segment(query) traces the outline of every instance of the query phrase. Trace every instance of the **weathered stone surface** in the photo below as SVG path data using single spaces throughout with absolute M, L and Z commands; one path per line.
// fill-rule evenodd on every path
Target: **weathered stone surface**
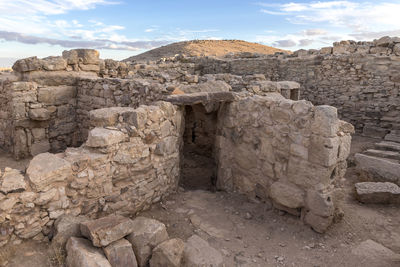
M 42 121 L 48 120 L 50 117 L 51 113 L 47 109 L 43 108 L 39 108 L 37 109 L 30 109 L 28 113 L 29 117 L 33 120 Z
M 335 207 L 334 208 L 333 202 L 334 202 L 332 197 L 331 194 L 327 193 L 322 193 L 315 190 L 308 190 L 307 193 L 306 200 L 306 204 L 307 208 L 313 212 L 316 215 L 324 217 L 328 217 L 333 215 Z
M 400 204 L 400 187 L 395 184 L 387 182 L 362 182 L 360 183 L 356 183 L 355 186 L 357 199 L 361 202 L 365 203 L 386 204 Z
M 334 137 L 338 131 L 339 127 L 339 122 L 337 114 L 337 110 L 335 107 L 324 105 L 320 106 L 315 106 L 315 111 L 314 120 L 311 126 L 312 131 L 314 134 L 321 135 L 327 137 Z
M 90 241 L 82 238 L 72 237 L 68 241 L 66 247 L 67 252 L 66 265 L 68 267 L 111 267 L 111 265 L 106 258 L 100 248 L 95 248 L 91 245 Z
M 361 174 L 366 176 L 374 181 L 381 182 L 391 182 L 400 185 L 400 175 L 399 177 L 400 169 L 400 164 L 387 159 L 379 158 L 358 153 L 355 154 L 355 158 L 357 166 L 357 169 Z
M 125 134 L 119 131 L 106 129 L 104 128 L 97 127 L 95 128 L 89 132 L 88 141 L 87 139 L 86 145 L 90 147 L 106 147 L 115 144 L 119 143 L 125 140 L 126 136 Z
M 48 153 L 44 153 L 36 156 L 32 159 L 27 169 L 27 173 L 29 180 L 33 186 L 37 191 L 41 191 L 47 187 L 55 182 L 66 182 L 66 179 L 70 177 L 72 174 L 71 164 L 67 161 L 54 154 Z
M 333 217 L 334 216 L 325 217 L 319 216 L 310 211 L 305 215 L 304 221 L 311 226 L 313 230 L 320 233 L 324 233 L 332 223 Z
M 108 108 L 98 109 L 90 111 L 90 121 L 93 126 L 102 127 L 111 126 L 115 125 L 118 121 L 119 115 L 128 112 L 134 112 L 135 110 L 136 109 L 125 107 L 115 107 L 111 108 Z
M 60 248 L 64 249 L 67 242 L 69 238 L 74 237 L 81 237 L 82 235 L 80 229 L 80 223 L 81 223 L 90 219 L 84 216 L 63 215 L 58 218 L 54 223 L 54 228 L 55 230 L 51 245 L 56 248 Z
M 51 146 L 48 140 L 42 140 L 42 141 L 35 143 L 31 145 L 31 154 L 32 156 L 36 156 L 36 155 L 50 151 L 51 147 Z
M 132 243 L 139 266 L 146 266 L 148 263 L 153 248 L 162 242 L 168 239 L 168 234 L 166 228 L 164 224 L 156 220 L 143 217 L 138 217 L 133 220 L 133 232 L 127 237 L 128 241 Z
M 304 198 L 305 196 L 304 191 L 297 187 L 297 186 L 281 182 L 277 182 L 273 183 L 270 189 L 270 197 L 278 203 L 289 208 L 299 208 L 304 206 Z
M 33 71 L 41 69 L 41 60 L 36 57 L 29 57 L 31 58 L 20 59 L 22 60 L 17 60 L 12 67 L 14 71 L 22 73 L 22 72 L 26 72 Z
M 183 266 L 189 267 L 194 266 L 209 266 L 218 267 L 223 266 L 223 258 L 221 253 L 217 250 L 210 246 L 207 242 L 196 235 L 192 235 L 186 242 L 183 256 Z
M 88 238 L 92 241 L 93 245 L 97 247 L 103 247 L 128 235 L 135 230 L 135 225 L 133 221 L 128 218 L 122 216 L 116 215 L 110 215 L 108 216 L 91 221 L 82 222 L 80 225 L 82 235 Z
M 0 192 L 4 193 L 5 194 L 12 192 L 20 191 L 24 191 L 26 188 L 26 183 L 24 177 L 21 173 L 20 171 L 13 169 L 9 168 L 6 167 L 2 177 L 0 172 Z
M 65 70 L 67 66 L 67 62 L 61 57 L 57 57 L 51 56 L 52 57 L 43 58 L 41 62 L 42 64 L 43 69 L 49 71 Z
M 185 244 L 182 240 L 178 238 L 174 238 L 163 242 L 157 246 L 153 249 L 152 256 L 150 262 L 150 267 L 179 267 L 181 266 L 182 258 Z
M 66 104 L 68 103 L 76 97 L 76 87 L 74 86 L 54 86 L 50 87 L 40 87 L 38 90 L 38 101 L 44 103 L 51 105 L 57 105 Z
M 121 239 L 119 240 L 114 242 L 103 248 L 103 250 L 106 256 L 112 267 L 138 267 L 135 255 L 133 251 L 131 243 L 125 239 Z

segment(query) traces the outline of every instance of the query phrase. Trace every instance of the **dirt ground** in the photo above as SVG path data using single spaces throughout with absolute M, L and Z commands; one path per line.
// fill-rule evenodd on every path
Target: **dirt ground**
M 391 249 L 396 253 L 400 253 L 400 209 L 394 206 L 374 205 L 363 205 L 354 199 L 353 185 L 357 180 L 351 158 L 350 165 L 345 178 L 337 192 L 336 197 L 339 207 L 344 213 L 343 219 L 334 224 L 325 234 L 318 234 L 305 225 L 297 218 L 284 212 L 274 209 L 270 203 L 262 203 L 249 200 L 243 196 L 221 192 L 215 192 L 199 190 L 187 190 L 180 188 L 179 192 L 168 197 L 161 203 L 154 205 L 152 209 L 144 212 L 139 215 L 155 218 L 166 224 L 168 232 L 171 237 L 178 237 L 185 240 L 195 233 L 206 240 L 223 254 L 227 266 L 364 266 L 400 266 L 400 263 L 389 263 L 380 258 L 368 258 L 361 256 L 357 256 L 351 252 L 363 241 L 371 239 Z M 33 240 L 19 245 L 0 249 L 0 266 L 49 266 L 54 265 L 54 254 L 48 251 L 46 244 L 37 244 Z M 352 146 L 352 155 L 371 146 L 376 140 L 369 138 L 354 136 Z M 1 264 L 1 259 L 5 260 L 7 254 L 8 264 Z

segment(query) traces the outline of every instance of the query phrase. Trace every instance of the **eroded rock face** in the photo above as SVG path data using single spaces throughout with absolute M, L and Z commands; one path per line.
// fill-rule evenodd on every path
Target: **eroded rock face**
M 400 204 L 400 187 L 393 183 L 385 182 L 364 182 L 355 184 L 356 194 L 358 200 L 363 203 L 388 204 Z
M 90 147 L 105 147 L 122 142 L 126 137 L 125 134 L 119 131 L 111 130 L 103 128 L 95 128 L 89 132 L 89 136 L 86 145 Z
M 168 239 L 168 234 L 166 228 L 164 224 L 156 220 L 143 217 L 138 217 L 133 220 L 132 228 L 133 232 L 126 238 L 133 246 L 138 263 L 139 266 L 145 266 L 147 265 L 153 248 L 162 242 Z
M 68 241 L 66 247 L 67 252 L 66 265 L 68 267 L 112 267 L 104 255 L 100 248 L 96 248 L 92 246 L 90 241 L 86 239 L 74 237 L 71 237 Z
M 189 267 L 194 266 L 208 266 L 219 267 L 223 266 L 223 258 L 221 253 L 209 245 L 206 241 L 202 239 L 197 235 L 193 235 L 186 242 L 184 251 L 183 256 L 183 266 Z
M 134 231 L 135 223 L 128 218 L 122 216 L 116 215 L 109 215 L 109 216 L 90 221 L 80 223 L 80 228 L 82 235 L 88 238 L 92 241 L 93 245 L 97 247 L 103 247 L 128 235 Z

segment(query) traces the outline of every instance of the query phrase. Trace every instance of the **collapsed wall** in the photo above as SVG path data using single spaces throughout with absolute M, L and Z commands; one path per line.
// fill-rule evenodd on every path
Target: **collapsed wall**
M 373 42 L 365 42 L 343 41 L 339 43 L 335 43 L 333 47 L 328 47 L 317 50 L 300 50 L 291 55 L 278 54 L 265 57 L 254 55 L 244 58 L 226 58 L 222 59 L 208 58 L 193 59 L 202 74 L 213 73 L 230 73 L 236 75 L 242 75 L 259 73 L 264 74 L 266 78 L 274 81 L 285 80 L 300 82 L 301 87 L 301 98 L 311 101 L 314 105 L 330 105 L 337 108 L 341 119 L 345 120 L 355 125 L 357 131 L 367 136 L 383 138 L 391 129 L 400 129 L 400 38 L 395 38 L 384 37 Z
M 178 184 L 180 167 L 180 153 L 182 130 L 182 112 L 170 103 L 161 102 L 151 106 L 142 106 L 136 109 L 130 108 L 109 108 L 96 110 L 91 113 L 91 121 L 92 129 L 85 144 L 78 148 L 68 148 L 65 152 L 57 154 L 43 153 L 33 158 L 29 165 L 25 177 L 19 171 L 8 168 L 0 176 L 0 247 L 10 240 L 33 238 L 39 240 L 46 239 L 55 220 L 65 214 L 89 216 L 93 218 L 108 214 L 133 214 L 148 207 L 162 197 L 175 190 Z

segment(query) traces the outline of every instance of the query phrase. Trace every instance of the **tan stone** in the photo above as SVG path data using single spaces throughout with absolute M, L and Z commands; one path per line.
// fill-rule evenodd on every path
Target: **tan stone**
M 304 206 L 304 200 L 305 194 L 303 190 L 294 185 L 289 184 L 281 182 L 277 182 L 273 183 L 270 189 L 270 197 L 278 203 L 289 208 L 300 208 Z

